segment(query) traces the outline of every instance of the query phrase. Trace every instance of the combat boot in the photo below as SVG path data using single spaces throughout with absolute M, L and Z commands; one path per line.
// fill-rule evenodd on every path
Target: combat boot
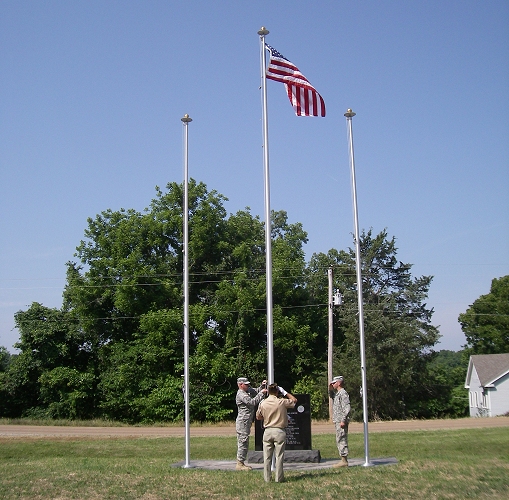
M 348 467 L 348 461 L 346 456 L 341 456 L 341 461 L 338 462 L 333 465 L 334 468 L 344 467 Z
M 245 465 L 244 462 L 237 460 L 236 469 L 237 470 L 242 470 L 247 471 L 252 470 L 252 467 Z

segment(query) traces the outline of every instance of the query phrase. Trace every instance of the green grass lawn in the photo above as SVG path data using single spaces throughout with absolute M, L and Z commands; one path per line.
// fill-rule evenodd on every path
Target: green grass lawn
M 285 472 L 287 483 L 264 483 L 262 473 L 258 471 L 243 472 L 172 468 L 171 464 L 184 460 L 184 438 L 122 439 L 48 439 L 0 438 L 0 499 L 203 499 L 274 499 L 278 498 L 343 499 L 403 499 L 426 498 L 449 499 L 482 498 L 509 498 L 509 428 L 463 430 L 378 433 L 370 434 L 370 457 L 396 457 L 399 464 L 379 467 L 355 467 L 308 472 Z M 235 459 L 236 439 L 231 437 L 191 438 L 191 459 Z M 318 435 L 313 437 L 313 449 L 319 449 L 323 458 L 337 458 L 334 435 Z M 352 434 L 349 441 L 351 457 L 364 458 L 363 434 Z

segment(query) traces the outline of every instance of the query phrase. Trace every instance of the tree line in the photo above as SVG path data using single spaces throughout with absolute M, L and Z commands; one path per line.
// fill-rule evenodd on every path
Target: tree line
M 107 210 L 88 220 L 84 238 L 76 249 L 76 261 L 68 262 L 62 306 L 54 309 L 35 302 L 27 310 L 16 312 L 15 322 L 20 334 L 17 356 L 0 347 L 0 417 L 85 419 L 98 418 L 132 423 L 183 420 L 183 310 L 182 185 L 169 182 L 166 191 L 156 188 L 156 196 L 145 211 Z M 259 382 L 266 377 L 265 224 L 248 209 L 227 215 L 224 196 L 191 179 L 189 187 L 190 353 L 190 414 L 193 421 L 220 421 L 234 418 L 236 378 L 242 375 Z M 432 276 L 412 277 L 411 265 L 398 261 L 395 239 L 384 230 L 375 235 L 372 230 L 362 232 L 361 239 L 369 419 L 390 419 L 459 416 L 466 414 L 466 395 L 458 396 L 459 375 L 451 382 L 451 363 L 440 364 L 433 349 L 441 335 L 432 323 L 433 310 L 426 303 Z M 272 212 L 274 363 L 276 381 L 294 393 L 311 393 L 313 418 L 327 418 L 328 267 L 334 268 L 334 287 L 343 293 L 343 306 L 334 309 L 334 372 L 346 376 L 355 418 L 362 418 L 360 359 L 354 249 L 315 253 L 307 263 L 303 249 L 308 237 L 300 223 L 290 223 L 285 211 Z

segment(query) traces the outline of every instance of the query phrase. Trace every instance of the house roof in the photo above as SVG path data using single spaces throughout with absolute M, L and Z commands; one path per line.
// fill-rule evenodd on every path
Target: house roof
M 490 385 L 509 372 L 509 353 L 505 353 L 501 354 L 471 355 L 467 372 L 466 385 L 469 386 L 472 369 L 474 365 L 482 386 L 485 387 Z

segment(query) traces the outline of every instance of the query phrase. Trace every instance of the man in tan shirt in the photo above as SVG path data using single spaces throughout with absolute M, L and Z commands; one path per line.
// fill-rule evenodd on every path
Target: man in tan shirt
M 264 480 L 269 483 L 272 478 L 271 470 L 272 460 L 272 456 L 275 455 L 275 482 L 284 482 L 283 462 L 286 440 L 286 428 L 288 425 L 287 409 L 295 406 L 297 399 L 292 395 L 274 383 L 269 385 L 268 390 L 269 396 L 260 403 L 256 415 L 257 420 L 263 420 L 264 429 L 263 442 L 264 470 Z M 282 397 L 278 398 L 278 392 Z

